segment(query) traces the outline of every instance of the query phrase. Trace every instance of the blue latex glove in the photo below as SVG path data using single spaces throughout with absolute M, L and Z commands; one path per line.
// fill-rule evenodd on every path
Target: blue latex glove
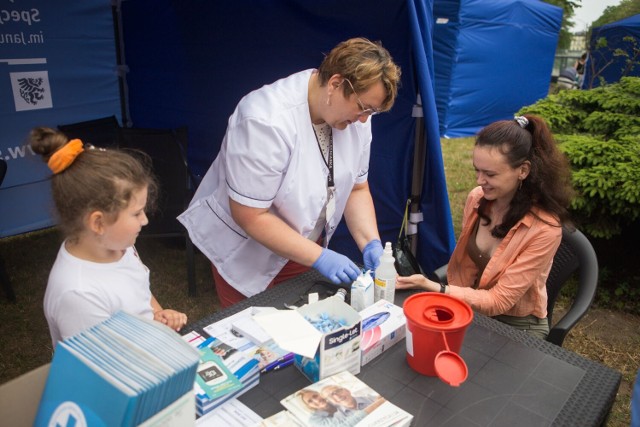
M 359 269 L 350 259 L 345 256 L 324 247 L 321 254 L 312 266 L 335 284 L 346 283 L 350 283 L 356 280 L 360 273 Z
M 369 270 L 374 273 L 380 262 L 380 258 L 382 255 L 384 250 L 381 241 L 377 239 L 372 240 L 364 247 L 363 252 L 364 269 Z

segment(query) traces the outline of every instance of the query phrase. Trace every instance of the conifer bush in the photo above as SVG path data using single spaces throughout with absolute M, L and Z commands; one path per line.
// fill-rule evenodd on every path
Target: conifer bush
M 535 114 L 545 118 L 552 129 L 562 151 L 566 153 L 572 168 L 572 178 L 576 194 L 571 207 L 573 218 L 582 230 L 595 237 L 610 238 L 620 234 L 625 226 L 638 220 L 640 216 L 640 77 L 623 77 L 618 83 L 610 84 L 589 90 L 566 90 L 550 96 L 520 110 L 518 114 Z

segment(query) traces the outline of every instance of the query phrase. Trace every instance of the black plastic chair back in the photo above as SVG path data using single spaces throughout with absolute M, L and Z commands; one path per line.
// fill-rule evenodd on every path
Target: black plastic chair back
M 598 261 L 594 250 L 588 239 L 577 229 L 571 231 L 563 227 L 562 241 L 554 257 L 552 266 L 546 284 L 548 299 L 547 308 L 550 333 L 546 340 L 562 347 L 564 340 L 569 331 L 587 312 L 596 294 L 598 279 Z M 568 310 L 555 326 L 552 323 L 554 307 L 561 290 L 575 273 L 577 274 L 578 282 L 577 290 L 572 303 Z M 447 264 L 437 269 L 433 274 L 437 281 L 447 284 Z
M 184 234 L 184 229 L 175 217 L 184 211 L 190 200 L 191 192 L 189 184 L 189 174 L 178 139 L 178 132 L 185 133 L 186 129 L 177 130 L 167 129 L 148 129 L 122 128 L 121 133 L 120 148 L 139 150 L 149 155 L 152 161 L 153 169 L 159 184 L 159 191 L 156 211 L 151 213 L 149 219 L 149 224 L 143 228 L 142 234 Z
M 6 174 L 7 168 L 7 163 L 5 159 L 4 158 L 0 158 L 0 186 L 2 185 L 4 178 Z
M 58 125 L 58 129 L 71 139 L 80 138 L 84 143 L 88 143 L 98 147 L 113 147 L 119 145 L 119 135 L 120 126 L 115 116 L 106 117 L 70 124 Z
M 548 299 L 547 307 L 549 324 L 551 328 L 547 341 L 562 346 L 564 340 L 569 331 L 587 312 L 596 294 L 598 279 L 598 263 L 596 254 L 589 240 L 577 229 L 573 231 L 563 228 L 562 242 L 555 255 L 552 267 L 546 282 Z M 574 274 L 577 274 L 578 285 L 573 301 L 568 310 L 555 326 L 552 323 L 554 306 L 561 290 Z
M 136 150 L 144 152 L 151 158 L 153 169 L 159 184 L 159 191 L 156 209 L 149 214 L 149 224 L 142 229 L 140 237 L 180 237 L 185 239 L 187 255 L 187 265 L 189 288 L 189 294 L 194 296 L 196 292 L 195 285 L 194 248 L 186 230 L 177 220 L 177 216 L 185 210 L 193 195 L 193 187 L 186 159 L 187 145 L 187 127 L 175 129 L 121 128 L 119 138 L 121 149 L 131 149 L 134 155 Z
M 5 267 L 4 261 L 0 255 L 0 282 L 5 293 L 7 297 L 10 301 L 15 302 L 16 300 L 15 292 L 14 291 Z M 1 187 L 5 177 L 7 170 L 8 165 L 4 158 L 0 158 L 0 187 Z

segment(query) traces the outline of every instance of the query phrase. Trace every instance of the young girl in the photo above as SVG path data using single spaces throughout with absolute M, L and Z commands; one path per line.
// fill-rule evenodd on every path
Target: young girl
M 148 199 L 152 202 L 156 193 L 156 184 L 149 167 L 136 158 L 122 151 L 100 149 L 85 145 L 78 138 L 70 141 L 65 135 L 53 129 L 38 126 L 30 132 L 30 143 L 33 151 L 41 155 L 52 171 L 52 193 L 59 220 L 59 226 L 65 238 L 50 274 L 44 300 L 44 310 L 49 326 L 54 348 L 58 341 L 65 339 L 101 322 L 120 310 L 153 319 L 177 330 L 186 324 L 187 318 L 185 314 L 169 309 L 163 309 L 150 291 L 149 270 L 141 261 L 134 247 L 135 241 L 142 227 L 148 223 L 145 211 Z

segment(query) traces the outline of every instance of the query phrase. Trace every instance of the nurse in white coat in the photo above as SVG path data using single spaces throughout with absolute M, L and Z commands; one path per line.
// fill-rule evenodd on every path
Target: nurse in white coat
M 211 261 L 218 296 L 223 308 L 314 267 L 334 283 L 351 283 L 359 273 L 358 267 L 346 257 L 327 248 L 328 243 L 343 215 L 352 236 L 362 252 L 365 268 L 374 269 L 382 252 L 373 203 L 367 182 L 371 141 L 371 115 L 391 109 L 396 97 L 400 71 L 387 50 L 379 44 L 358 37 L 341 43 L 328 54 L 318 69 L 302 71 L 251 92 L 243 98 L 230 118 L 220 152 L 199 187 L 188 209 L 178 218 L 185 226 L 195 244 Z

